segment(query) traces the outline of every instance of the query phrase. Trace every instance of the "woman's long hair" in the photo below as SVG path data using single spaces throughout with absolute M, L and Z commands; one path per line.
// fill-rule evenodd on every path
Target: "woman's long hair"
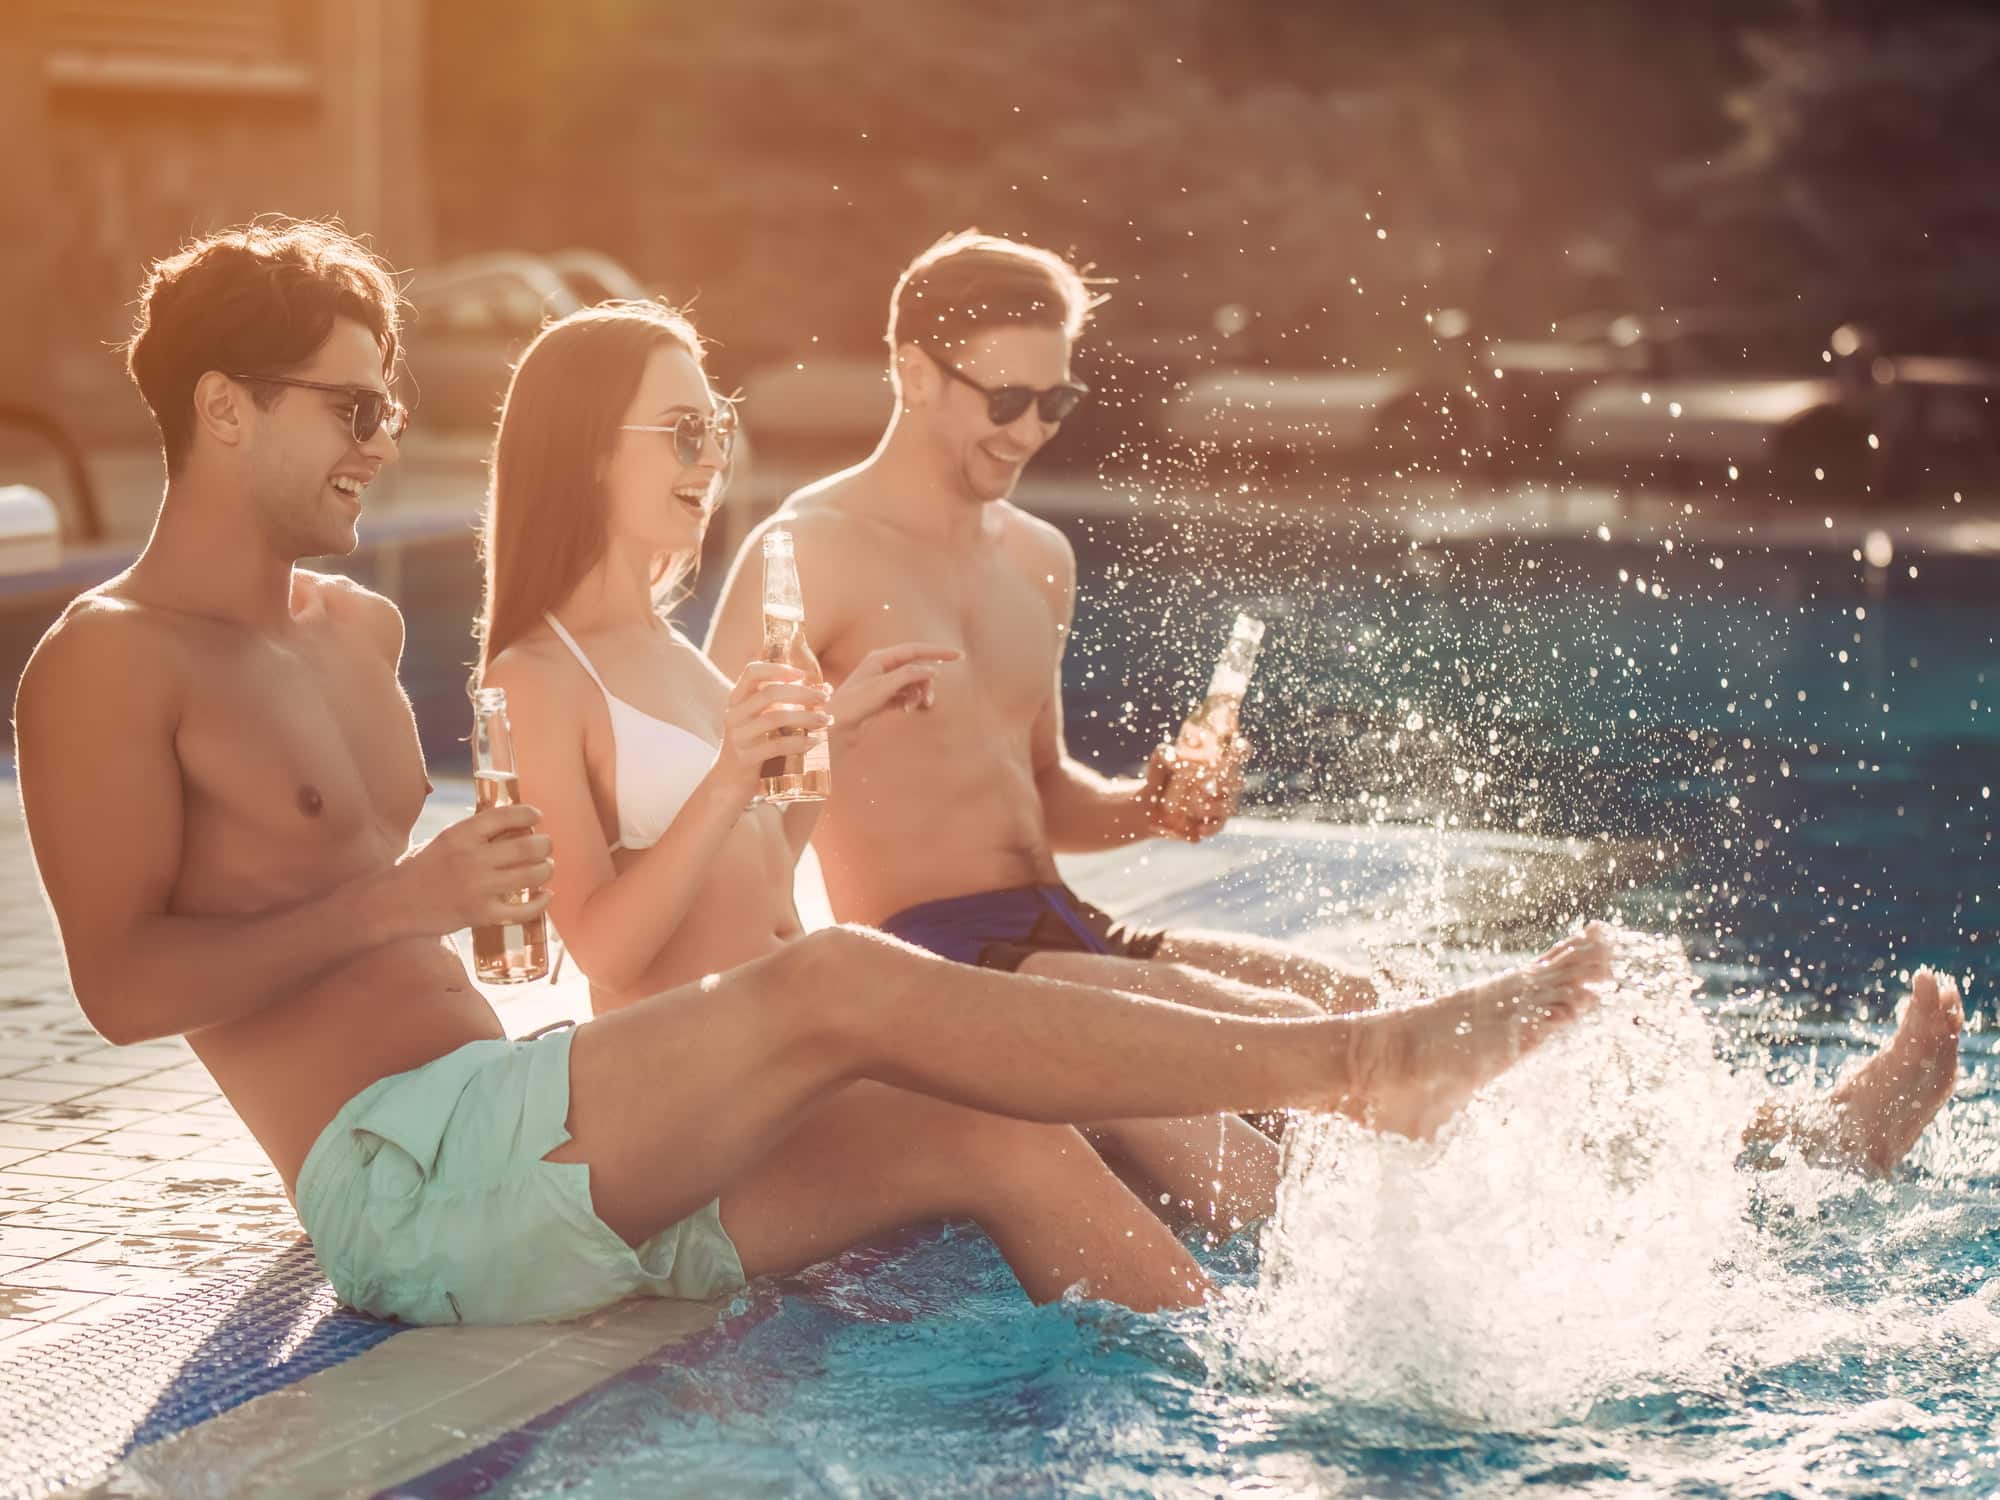
M 602 475 L 649 358 L 658 347 L 679 348 L 700 362 L 700 339 L 683 314 L 650 302 L 613 302 L 586 308 L 544 326 L 515 364 L 495 438 L 480 543 L 484 572 L 484 605 L 476 628 L 480 649 L 476 675 L 481 680 L 494 657 L 535 628 L 604 557 L 609 544 Z M 664 559 L 654 579 L 655 599 L 663 598 L 694 564 L 691 556 Z

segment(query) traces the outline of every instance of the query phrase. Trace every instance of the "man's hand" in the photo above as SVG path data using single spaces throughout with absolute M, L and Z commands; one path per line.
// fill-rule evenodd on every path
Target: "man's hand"
M 1148 763 L 1141 797 L 1150 825 L 1160 834 L 1195 843 L 1220 831 L 1237 811 L 1243 787 L 1245 767 L 1254 749 L 1250 741 L 1238 733 L 1212 746 L 1167 744 L 1157 747 Z
M 534 806 L 521 804 L 479 811 L 449 827 L 397 863 L 384 884 L 392 890 L 398 920 L 425 935 L 445 935 L 469 927 L 519 923 L 544 913 L 551 898 L 544 888 L 554 872 L 550 838 L 530 831 L 541 815 Z M 517 899 L 523 891 L 534 892 L 525 903 Z
M 861 659 L 833 694 L 830 709 L 833 716 L 835 748 L 842 746 L 866 721 L 889 709 L 929 709 L 934 703 L 934 682 L 939 664 L 958 660 L 963 653 L 954 648 L 920 643 L 905 643 L 872 651 Z

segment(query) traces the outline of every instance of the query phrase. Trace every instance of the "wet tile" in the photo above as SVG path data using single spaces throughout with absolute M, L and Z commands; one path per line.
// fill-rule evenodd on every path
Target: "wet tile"
M 16 1112 L 7 1112 L 5 1101 L 0 1101 L 0 1114 L 13 1123 L 44 1124 L 68 1128 L 91 1127 L 96 1132 L 133 1126 L 155 1118 L 157 1112 L 95 1105 L 76 1101 L 43 1103 L 30 1106 L 24 1105 Z
M 82 1191 L 101 1186 L 97 1180 L 86 1178 L 68 1178 L 0 1171 L 0 1210 L 10 1204 L 29 1205 L 65 1200 Z
M 169 1133 L 198 1135 L 211 1142 L 242 1139 L 247 1133 L 239 1120 L 233 1116 L 224 1117 L 196 1114 L 184 1109 L 149 1117 L 146 1129 Z
M 13 1166 L 14 1174 L 86 1178 L 100 1181 L 124 1178 L 141 1169 L 146 1164 L 114 1155 L 86 1153 L 72 1150 L 40 1153 Z
M 0 1109 L 5 1109 L 7 1100 L 19 1105 L 48 1104 L 67 1100 L 102 1085 L 89 1082 L 80 1083 L 30 1079 L 15 1075 L 0 1077 Z
M 222 1275 L 261 1270 L 292 1248 L 304 1236 L 296 1236 L 291 1240 L 254 1245 L 233 1247 L 208 1256 L 187 1267 L 190 1273 L 204 1276 Z
M 168 1182 L 144 1179 L 139 1173 L 108 1182 L 94 1181 L 65 1200 L 80 1205 L 129 1208 L 163 1212 L 174 1212 L 202 1205 L 234 1189 L 235 1184 Z
M 148 1074 L 142 1082 L 150 1089 L 168 1090 L 214 1097 L 219 1091 L 206 1068 L 196 1061 Z
M 101 1236 L 85 1231 L 73 1231 L 19 1228 L 9 1222 L 0 1222 L 0 1254 L 45 1258 L 57 1256 L 87 1244 Z M 0 1316 L 9 1315 L 0 1311 Z
M 114 1322 L 143 1313 L 157 1311 L 172 1299 L 127 1293 L 104 1295 L 98 1300 L 62 1315 L 54 1326 L 73 1327 L 80 1325 L 96 1325 Z M 192 1284 L 198 1289 L 201 1283 L 197 1281 Z
M 14 1320 L 0 1319 L 0 1324 L 20 1327 L 22 1331 L 8 1336 L 0 1344 L 0 1357 L 28 1357 L 25 1352 L 33 1348 L 61 1343 L 77 1337 L 82 1330 L 75 1323 L 57 1322 L 40 1322 L 16 1324 Z
M 110 1236 L 66 1254 L 58 1259 L 83 1261 L 101 1265 L 146 1267 L 182 1271 L 229 1254 L 242 1253 L 223 1248 L 228 1242 L 180 1238 L 162 1234 L 131 1234 L 114 1231 Z M 0 1278 L 6 1274 L 4 1266 L 0 1266 Z
M 221 1142 L 195 1150 L 188 1158 L 190 1162 L 269 1168 L 269 1158 L 253 1140 Z
M 0 1280 L 4 1280 L 12 1273 L 26 1267 L 40 1263 L 39 1259 L 25 1256 L 0 1256 Z
M 44 1150 L 5 1146 L 0 1146 L 0 1170 L 16 1166 L 22 1162 L 44 1154 Z
M 0 1120 L 0 1148 L 24 1147 L 44 1151 L 62 1150 L 90 1138 L 91 1132 L 83 1128 L 71 1127 L 67 1128 L 24 1123 L 16 1120 Z
M 97 1236 L 116 1236 L 129 1234 L 142 1229 L 150 1231 L 170 1220 L 170 1216 L 146 1210 L 106 1205 L 89 1205 L 68 1201 L 37 1205 L 9 1215 L 0 1222 L 17 1228 L 80 1231 Z M 101 1240 L 84 1247 L 79 1255 L 92 1251 Z
M 193 1135 L 164 1133 L 142 1128 L 132 1128 L 88 1138 L 66 1148 L 79 1153 L 129 1157 L 133 1161 L 149 1165 L 178 1160 L 204 1148 L 206 1138 Z
M 22 1286 L 6 1282 L 0 1285 L 0 1317 L 36 1321 L 48 1321 L 79 1310 L 93 1302 L 100 1300 L 104 1294 Z
M 0 1356 L 4 1356 L 13 1347 L 10 1341 L 18 1335 L 44 1329 L 49 1325 L 20 1319 L 0 1317 Z
M 1 1285 L 104 1294 L 131 1294 L 166 1298 L 199 1289 L 202 1282 L 176 1269 L 55 1258 L 7 1276 Z
M 17 1080 L 24 1079 L 95 1086 L 100 1087 L 129 1083 L 132 1078 L 153 1070 L 143 1063 L 120 1065 L 108 1062 L 88 1062 L 64 1061 L 44 1065 L 12 1076 Z
M 206 1161 L 187 1158 L 149 1165 L 133 1175 L 144 1181 L 187 1184 L 213 1191 L 234 1190 L 272 1175 L 268 1164 Z
M 155 1088 L 139 1083 L 120 1083 L 83 1095 L 77 1102 L 151 1111 L 179 1111 L 187 1105 L 189 1097 L 185 1092 Z

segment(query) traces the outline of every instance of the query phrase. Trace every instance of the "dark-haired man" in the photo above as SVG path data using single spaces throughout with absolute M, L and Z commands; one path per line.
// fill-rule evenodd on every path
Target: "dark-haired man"
M 131 568 L 73 602 L 34 652 L 15 704 L 20 784 L 34 853 L 84 1014 L 114 1044 L 183 1034 L 277 1167 L 337 1291 L 363 1309 L 416 1322 L 501 1322 L 573 1315 L 635 1291 L 700 1298 L 818 1260 L 886 1228 L 945 1216 L 977 1219 L 1039 1300 L 1077 1284 L 1142 1309 L 1200 1301 L 1208 1283 L 1187 1253 L 1061 1121 L 1301 1104 L 1346 1108 L 1396 1124 L 1466 1095 L 1559 1023 L 1589 1008 L 1606 968 L 1601 942 L 1580 939 L 1560 958 L 1420 1012 L 1354 1021 L 1233 1020 L 1102 990 L 955 968 L 880 937 L 837 928 L 566 1032 L 512 1043 L 443 936 L 470 925 L 519 920 L 547 904 L 509 898 L 552 877 L 551 851 L 528 806 L 476 812 L 416 850 L 408 838 L 430 786 L 397 670 L 403 622 L 390 602 L 296 560 L 351 549 L 367 486 L 396 455 L 397 297 L 380 262 L 332 225 L 279 222 L 214 235 L 153 268 L 128 364 L 161 428 L 168 482 L 153 535 Z
M 1049 250 L 971 231 L 943 238 L 905 268 L 891 297 L 887 333 L 895 409 L 872 456 L 798 492 L 746 539 L 718 605 L 707 648 L 724 672 L 736 671 L 760 649 L 759 595 L 753 566 L 763 531 L 778 524 L 793 532 L 811 648 L 834 682 L 880 646 L 918 639 L 960 648 L 961 658 L 938 669 L 929 711 L 877 719 L 855 734 L 813 838 L 835 917 L 872 925 L 966 964 L 1108 985 L 1225 1011 L 1271 1014 L 1365 1011 L 1378 997 L 1369 979 L 1296 947 L 1216 931 L 1132 931 L 1063 886 L 1054 853 L 1106 848 L 1161 834 L 1199 840 L 1220 829 L 1236 809 L 1246 745 L 1232 743 L 1203 777 L 1175 776 L 1173 747 L 1159 747 L 1142 777 L 1109 779 L 1073 760 L 1064 745 L 1059 674 L 1076 600 L 1075 554 L 1060 530 L 1010 503 L 1021 473 L 1087 393 L 1071 375 L 1071 354 L 1094 305 L 1082 274 Z M 1756 1138 L 1792 1131 L 1816 1149 L 1882 1166 L 1904 1155 L 1948 1093 L 1956 1065 L 1959 1009 L 1955 990 L 1923 976 L 1897 1042 L 1832 1098 L 1828 1120 L 1794 1124 L 1767 1110 L 1750 1129 Z M 1177 1193 L 1212 1179 L 1213 1123 L 1188 1133 L 1185 1151 L 1138 1167 Z

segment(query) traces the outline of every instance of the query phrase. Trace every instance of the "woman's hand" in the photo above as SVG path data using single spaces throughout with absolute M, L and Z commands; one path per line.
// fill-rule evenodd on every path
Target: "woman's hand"
M 933 705 L 934 681 L 940 664 L 957 660 L 963 655 L 958 649 L 923 643 L 905 643 L 876 650 L 863 657 L 832 696 L 830 704 L 836 739 L 845 743 L 861 725 L 887 709 L 927 709 Z
M 754 661 L 747 664 L 729 695 L 724 720 L 723 741 L 714 774 L 726 778 L 730 787 L 741 790 L 746 805 L 756 791 L 763 766 L 770 759 L 803 755 L 835 721 L 828 709 L 829 689 L 799 669 L 782 663 Z

